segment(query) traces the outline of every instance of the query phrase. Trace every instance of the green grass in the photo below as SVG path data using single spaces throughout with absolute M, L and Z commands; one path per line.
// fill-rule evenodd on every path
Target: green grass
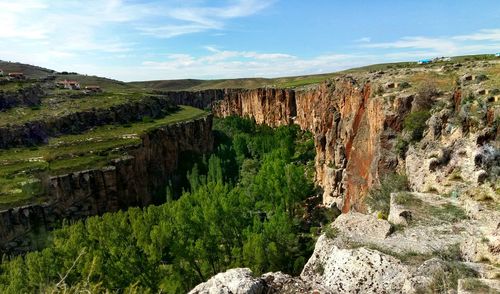
M 104 167 L 112 159 L 126 155 L 128 150 L 135 148 L 141 143 L 140 135 L 152 130 L 170 124 L 193 119 L 207 115 L 205 111 L 187 106 L 181 106 L 180 110 L 163 118 L 154 120 L 148 120 L 127 125 L 108 125 L 97 127 L 81 134 L 73 135 L 68 135 L 50 139 L 48 144 L 34 148 L 14 148 L 6 150 L 0 150 L 0 208 L 10 207 L 15 204 L 23 203 L 39 195 L 40 189 L 32 188 L 26 183 L 36 181 L 40 175 L 56 175 L 81 170 Z
M 33 85 L 33 81 L 11 81 L 4 84 L 0 84 L 0 91 L 10 92 L 14 92 L 20 89 L 26 88 L 32 85 Z
M 473 293 L 492 293 L 494 292 L 490 292 L 491 288 L 487 285 L 483 283 L 479 280 L 474 278 L 467 278 L 469 279 L 465 279 L 462 285 L 463 285 L 463 290 L 471 291 Z
M 111 93 L 107 92 L 96 95 L 91 95 L 80 98 L 73 99 L 68 97 L 66 92 L 58 92 L 47 97 L 43 98 L 40 107 L 35 108 L 25 107 L 16 107 L 0 113 L 0 126 L 12 124 L 22 124 L 30 121 L 47 119 L 61 116 L 76 112 L 97 109 L 105 109 L 115 105 L 123 104 L 134 101 L 138 101 L 144 98 L 144 94 L 132 92 L 115 92 Z
M 409 206 L 414 206 L 421 205 L 422 202 L 423 201 L 415 197 L 410 193 L 406 192 L 401 192 L 396 195 L 395 196 L 395 201 L 398 205 Z

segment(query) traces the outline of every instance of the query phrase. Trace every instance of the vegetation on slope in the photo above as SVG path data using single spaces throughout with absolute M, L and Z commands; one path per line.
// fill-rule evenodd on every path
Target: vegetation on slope
M 220 272 L 232 267 L 249 267 L 256 273 L 279 270 L 294 274 L 300 271 L 311 251 L 312 241 L 308 234 L 302 233 L 298 217 L 302 211 L 298 203 L 313 192 L 312 178 L 307 176 L 307 165 L 314 157 L 310 135 L 302 132 L 295 126 L 283 127 L 273 130 L 244 119 L 232 117 L 216 122 L 215 126 L 218 145 L 215 153 L 207 159 L 199 158 L 187 176 L 189 183 L 179 200 L 172 200 L 171 188 L 167 188 L 167 203 L 142 209 L 132 208 L 125 212 L 109 213 L 101 217 L 93 217 L 53 232 L 48 247 L 42 251 L 2 260 L 0 276 L 0 292 L 5 293 L 40 292 L 67 288 L 100 291 L 108 290 L 117 291 L 130 290 L 175 293 L 185 293 L 195 285 Z
M 54 175 L 92 168 L 98 168 L 107 165 L 110 160 L 125 155 L 129 147 L 134 147 L 141 142 L 140 135 L 150 130 L 169 124 L 192 119 L 206 115 L 205 111 L 187 106 L 182 106 L 179 111 L 170 114 L 160 119 L 152 119 L 144 118 L 142 122 L 138 122 L 125 125 L 107 125 L 96 127 L 80 134 L 68 135 L 50 139 L 48 144 L 37 147 L 25 148 L 13 148 L 5 150 L 0 150 L 0 207 L 9 208 L 26 203 L 43 194 L 42 183 L 38 180 L 41 176 Z

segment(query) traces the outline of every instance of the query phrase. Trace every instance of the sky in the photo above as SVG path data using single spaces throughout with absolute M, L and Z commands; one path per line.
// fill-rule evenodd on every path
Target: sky
M 0 60 L 28 63 L 60 71 L 75 71 L 83 74 L 96 75 L 127 81 L 194 78 L 205 79 L 253 77 L 273 77 L 325 73 L 375 63 L 418 60 L 423 58 L 500 52 L 500 0 L 341 0 L 174 0 L 152 1 L 126 0 L 0 0 Z

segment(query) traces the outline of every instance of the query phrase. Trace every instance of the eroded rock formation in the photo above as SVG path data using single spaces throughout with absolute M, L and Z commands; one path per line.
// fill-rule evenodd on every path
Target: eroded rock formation
M 302 129 L 311 131 L 315 135 L 316 155 L 316 181 L 323 189 L 323 203 L 329 205 L 335 204 L 345 212 L 352 209 L 363 210 L 362 200 L 368 189 L 378 178 L 380 171 L 394 170 L 397 164 L 397 156 L 391 152 L 393 142 L 390 141 L 401 128 L 403 117 L 411 108 L 412 97 L 400 97 L 392 104 L 382 97 L 378 97 L 372 94 L 372 85 L 367 81 L 357 81 L 351 78 L 344 78 L 326 82 L 314 87 L 302 90 L 280 89 L 226 90 L 223 97 L 218 102 L 212 102 L 214 115 L 222 117 L 235 115 L 254 118 L 256 122 L 276 126 L 293 123 L 298 124 Z
M 150 131 L 142 136 L 142 144 L 135 149 L 129 151 L 127 156 L 109 163 L 105 168 L 87 170 L 54 177 L 50 179 L 48 195 L 45 203 L 12 209 L 0 212 L 0 239 L 4 248 L 15 248 L 21 251 L 23 242 L 13 242 L 14 239 L 21 237 L 34 229 L 50 229 L 55 222 L 64 218 L 69 219 L 76 219 L 115 211 L 132 206 L 144 206 L 155 202 L 155 196 L 164 197 L 164 187 L 177 168 L 181 153 L 185 151 L 191 151 L 199 153 L 206 153 L 211 151 L 213 146 L 212 123 L 212 115 L 193 120 L 170 125 Z M 30 244 L 24 242 L 27 247 Z
M 10 108 L 18 106 L 35 106 L 40 104 L 41 100 L 45 93 L 40 84 L 33 84 L 33 85 L 14 91 L 4 91 L 0 90 L 0 111 Z

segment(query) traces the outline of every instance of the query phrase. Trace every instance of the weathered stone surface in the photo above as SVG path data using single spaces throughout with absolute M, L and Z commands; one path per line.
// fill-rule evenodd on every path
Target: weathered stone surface
M 375 216 L 354 212 L 349 213 L 342 214 L 333 222 L 333 226 L 339 230 L 342 235 L 353 240 L 362 240 L 366 241 L 373 240 L 382 240 L 391 234 L 391 226 L 388 221 L 381 219 L 377 219 Z
M 461 102 L 461 92 L 458 90 L 453 93 L 452 99 L 455 104 L 455 114 L 452 109 L 446 108 L 433 114 L 427 123 L 429 128 L 420 142 L 409 148 L 405 158 L 406 171 L 411 189 L 418 192 L 424 192 L 433 191 L 440 194 L 466 194 L 478 200 L 483 200 L 489 198 L 500 202 L 499 194 L 489 187 L 500 174 L 500 144 L 498 138 L 499 131 L 492 127 L 486 119 L 477 119 L 472 122 L 468 114 L 470 110 L 464 111 L 465 106 Z M 463 119 L 459 119 L 461 111 L 465 113 Z M 460 120 L 460 125 L 456 123 Z
M 500 293 L 500 282 L 497 278 L 496 280 L 492 279 L 459 279 L 458 281 L 457 294 L 478 294 L 489 293 L 493 294 L 496 293 Z
M 446 267 L 443 261 L 437 258 L 433 258 L 426 261 L 422 264 L 412 273 L 412 277 L 408 278 L 404 283 L 402 290 L 403 293 L 411 294 L 416 293 L 426 293 L 430 291 L 430 287 L 434 281 L 436 275 L 440 273 L 444 274 Z
M 412 214 L 410 209 L 402 205 L 398 204 L 396 200 L 398 195 L 398 193 L 391 193 L 390 198 L 390 207 L 388 219 L 389 222 L 398 225 L 408 225 L 408 224 L 412 217 Z
M 26 87 L 20 89 L 15 91 L 4 91 L 0 90 L 0 111 L 10 108 L 18 106 L 35 106 L 40 104 L 41 98 L 46 94 L 42 88 L 39 84 L 33 84 L 33 85 Z
M 497 264 L 500 263 L 500 244 L 494 239 L 490 241 L 488 238 L 484 238 L 474 237 L 476 238 L 471 238 L 463 242 L 460 247 L 462 256 L 465 261 L 475 262 L 488 261 L 493 264 Z
M 410 272 L 408 268 L 395 258 L 377 251 L 364 248 L 348 249 L 342 249 L 336 246 L 334 241 L 322 235 L 318 240 L 312 256 L 305 266 L 301 274 L 302 280 L 317 284 L 334 293 L 400 293 L 406 279 L 410 277 Z
M 208 281 L 197 286 L 188 293 L 192 294 L 259 294 L 263 293 L 265 283 L 260 279 L 254 278 L 250 269 L 246 268 L 238 268 L 234 269 L 231 269 L 223 273 L 220 273 L 209 279 Z
M 213 104 L 214 115 L 222 117 L 236 115 L 255 118 L 256 122 L 276 126 L 292 123 L 298 124 L 302 129 L 311 131 L 314 135 L 316 150 L 316 181 L 323 189 L 323 200 L 325 205 L 337 205 L 344 213 L 354 208 L 360 210 L 364 209 L 362 199 L 371 185 L 378 180 L 378 173 L 395 168 L 395 157 L 390 151 L 393 145 L 389 141 L 389 136 L 401 128 L 403 116 L 409 109 L 407 104 L 402 101 L 389 106 L 385 105 L 383 97 L 372 96 L 371 83 L 364 81 L 357 81 L 349 77 L 345 77 L 303 90 L 276 89 L 234 90 L 225 92 L 223 99 Z
M 261 278 L 265 283 L 265 293 L 293 294 L 298 293 L 328 293 L 330 292 L 318 285 L 315 287 L 300 279 L 300 277 L 293 277 L 289 275 L 285 274 L 281 272 L 275 272 L 271 273 L 267 273 L 261 276 Z

